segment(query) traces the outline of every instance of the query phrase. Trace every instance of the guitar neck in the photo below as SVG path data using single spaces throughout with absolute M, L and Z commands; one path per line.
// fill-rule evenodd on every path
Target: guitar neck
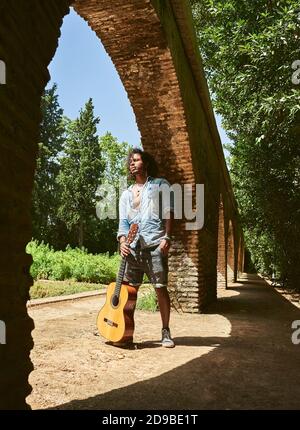
M 118 296 L 119 296 L 121 287 L 125 272 L 126 262 L 126 257 L 122 257 L 122 258 L 118 274 L 116 281 L 115 291 L 115 295 Z

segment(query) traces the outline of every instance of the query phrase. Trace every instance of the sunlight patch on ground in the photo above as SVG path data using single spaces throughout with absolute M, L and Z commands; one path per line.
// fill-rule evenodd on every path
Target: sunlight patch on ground
M 77 399 L 85 399 L 165 374 L 207 354 L 218 348 L 224 338 L 230 336 L 231 325 L 228 319 L 218 314 L 178 314 L 172 311 L 170 328 L 177 347 L 170 349 L 163 348 L 159 345 L 161 328 L 160 314 L 141 311 L 136 312 L 135 320 L 136 328 L 134 336 L 135 348 L 129 349 L 119 348 L 109 345 L 98 335 L 95 323 L 100 304 L 98 297 L 77 302 L 39 307 L 29 310 L 35 321 L 35 329 L 33 333 L 35 345 L 30 355 L 36 369 L 31 374 L 29 380 L 34 390 L 27 400 L 33 409 L 55 406 Z

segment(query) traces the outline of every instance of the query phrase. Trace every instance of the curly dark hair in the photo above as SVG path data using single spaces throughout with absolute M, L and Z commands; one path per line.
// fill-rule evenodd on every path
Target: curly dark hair
M 133 177 L 130 172 L 130 167 L 129 169 L 131 159 L 134 154 L 140 154 L 143 162 L 146 167 L 148 175 L 152 177 L 156 177 L 158 173 L 158 167 L 156 162 L 153 156 L 147 152 L 139 148 L 133 148 L 128 154 L 127 160 L 127 164 L 128 178 L 132 179 Z

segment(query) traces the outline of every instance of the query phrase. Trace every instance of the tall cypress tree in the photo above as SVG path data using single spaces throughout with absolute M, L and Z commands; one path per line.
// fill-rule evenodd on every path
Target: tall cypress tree
M 110 200 L 111 205 L 115 205 L 116 214 L 118 210 L 118 202 L 120 195 L 120 191 L 119 187 L 120 183 L 120 179 L 126 177 L 127 175 L 126 161 L 130 146 L 127 142 L 119 142 L 111 133 L 107 132 L 106 134 L 100 137 L 99 142 L 105 166 L 102 183 L 105 184 L 109 184 L 114 187 L 115 191 L 114 197 L 116 198 L 116 202 L 111 195 Z M 116 238 L 118 226 L 118 217 L 115 219 L 97 219 L 93 228 L 91 224 L 90 235 L 90 248 L 92 248 L 92 242 L 94 242 L 97 247 L 98 252 L 108 252 L 112 253 L 117 251 L 117 243 Z
M 63 156 L 61 159 L 61 170 L 59 174 L 57 182 L 60 187 L 60 193 L 61 199 L 58 214 L 60 218 L 67 226 L 70 231 L 75 229 L 77 238 L 77 243 L 80 248 L 84 245 L 85 233 L 88 227 L 90 218 L 96 218 L 96 192 L 97 188 L 100 183 L 102 174 L 104 168 L 97 133 L 97 125 L 101 120 L 94 116 L 94 109 L 92 99 L 89 99 L 84 108 L 77 119 L 68 123 L 68 135 Z
M 63 111 L 59 105 L 57 92 L 57 86 L 55 83 L 51 88 L 45 91 L 41 101 L 42 120 L 40 126 L 40 138 L 34 185 L 32 203 L 32 218 L 33 238 L 42 241 L 55 245 L 56 236 L 56 231 L 58 224 L 57 214 L 59 202 L 59 188 L 56 180 L 60 169 L 59 154 L 62 151 L 65 138 L 65 124 L 63 116 Z

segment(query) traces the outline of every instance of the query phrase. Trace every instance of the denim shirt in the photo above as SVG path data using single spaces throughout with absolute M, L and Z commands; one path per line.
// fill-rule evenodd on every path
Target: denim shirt
M 168 212 L 174 211 L 174 202 L 172 196 L 168 197 L 158 198 L 162 193 L 162 184 L 164 189 L 170 192 L 170 184 L 165 178 L 156 178 L 148 177 L 142 189 L 140 205 L 137 209 L 133 209 L 133 185 L 123 192 L 120 198 L 119 205 L 119 227 L 117 235 L 118 240 L 120 236 L 127 236 L 131 224 L 137 223 L 139 228 L 135 239 L 130 246 L 134 249 L 139 241 L 141 248 L 146 248 L 158 245 L 165 235 L 165 217 Z

